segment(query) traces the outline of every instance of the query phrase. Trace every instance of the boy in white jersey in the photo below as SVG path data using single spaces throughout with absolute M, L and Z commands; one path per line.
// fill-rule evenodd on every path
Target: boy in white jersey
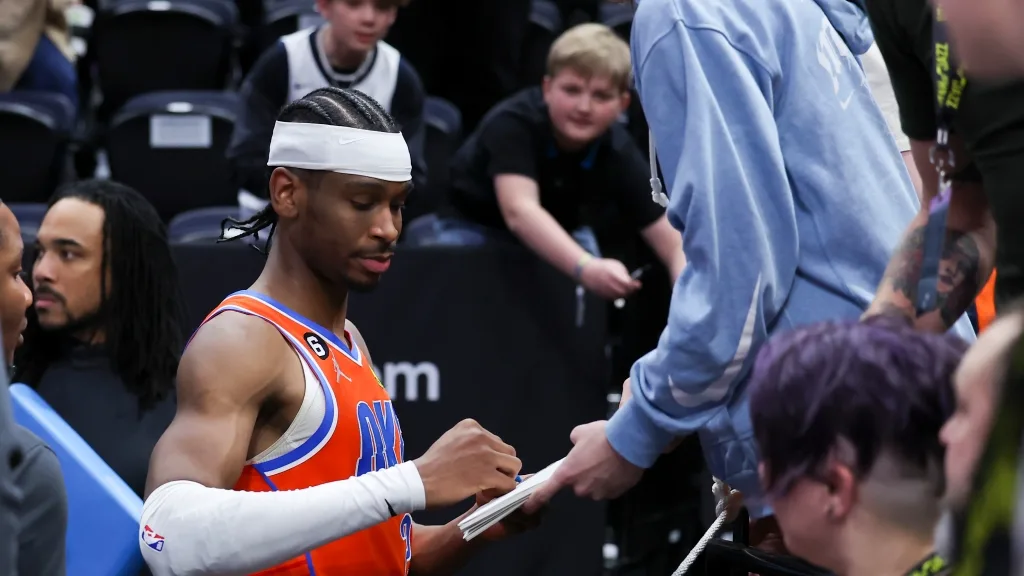
M 266 203 L 268 146 L 278 112 L 287 104 L 316 89 L 331 86 L 357 89 L 377 101 L 398 123 L 409 147 L 413 165 L 413 184 L 421 190 L 427 181 L 423 150 L 423 126 L 424 90 L 419 75 L 397 50 L 382 40 L 397 17 L 398 8 L 407 4 L 409 0 L 316 0 L 316 8 L 326 22 L 283 37 L 262 55 L 246 78 L 240 91 L 242 101 L 227 156 L 232 165 L 235 185 L 251 193 L 240 198 L 243 205 L 260 207 Z

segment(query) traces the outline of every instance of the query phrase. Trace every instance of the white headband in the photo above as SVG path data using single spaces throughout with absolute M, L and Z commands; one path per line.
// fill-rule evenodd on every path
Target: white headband
M 275 124 L 270 146 L 268 166 L 319 170 L 363 176 L 394 182 L 411 181 L 411 161 L 408 147 L 401 133 L 389 133 L 329 125 L 280 121 Z

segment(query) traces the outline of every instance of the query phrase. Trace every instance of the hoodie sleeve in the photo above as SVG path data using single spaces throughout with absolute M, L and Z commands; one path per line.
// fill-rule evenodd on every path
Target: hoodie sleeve
M 613 416 L 606 430 L 609 442 L 620 455 L 637 466 L 649 468 L 672 439 L 698 430 L 724 408 L 747 370 L 755 352 L 788 296 L 798 263 L 796 213 L 774 118 L 773 77 L 758 59 L 738 49 L 721 32 L 707 28 L 691 29 L 679 21 L 648 43 L 634 35 L 633 56 L 637 69 L 637 88 L 655 140 L 670 199 L 668 213 L 671 224 L 682 232 L 688 264 L 673 289 L 668 322 L 656 348 L 636 362 L 631 372 L 633 398 Z

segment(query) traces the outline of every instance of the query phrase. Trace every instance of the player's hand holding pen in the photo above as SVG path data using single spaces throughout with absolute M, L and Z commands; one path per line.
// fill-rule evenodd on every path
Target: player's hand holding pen
M 540 525 L 545 507 L 529 514 L 521 509 L 516 510 L 478 536 L 485 541 L 497 541 L 535 528 Z M 466 514 L 469 514 L 502 494 L 495 491 L 477 493 L 474 507 Z M 533 474 L 528 474 L 517 478 L 517 482 L 529 479 Z
M 478 493 L 503 494 L 516 488 L 516 479 L 522 465 L 513 448 L 472 420 L 468 419 L 462 421 L 439 438 L 424 455 L 414 461 L 424 486 L 427 508 L 437 508 L 454 504 Z

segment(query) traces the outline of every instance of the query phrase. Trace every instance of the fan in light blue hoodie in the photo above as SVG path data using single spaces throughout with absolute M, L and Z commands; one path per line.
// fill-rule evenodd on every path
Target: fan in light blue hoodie
M 637 467 L 648 468 L 675 437 L 698 432 L 711 473 L 743 492 L 752 518 L 771 514 L 759 490 L 756 451 L 749 418 L 746 379 L 757 350 L 770 334 L 826 319 L 857 318 L 867 308 L 900 236 L 918 209 L 918 200 L 892 135 L 872 95 L 858 58 L 874 42 L 868 22 L 859 5 L 847 0 L 641 0 L 632 29 L 632 53 L 638 91 L 653 133 L 669 196 L 668 219 L 681 232 L 688 263 L 673 292 L 670 317 L 656 349 L 639 360 L 630 372 L 633 397 L 606 425 L 607 439 L 616 452 Z M 972 342 L 974 333 L 966 316 L 953 329 Z

